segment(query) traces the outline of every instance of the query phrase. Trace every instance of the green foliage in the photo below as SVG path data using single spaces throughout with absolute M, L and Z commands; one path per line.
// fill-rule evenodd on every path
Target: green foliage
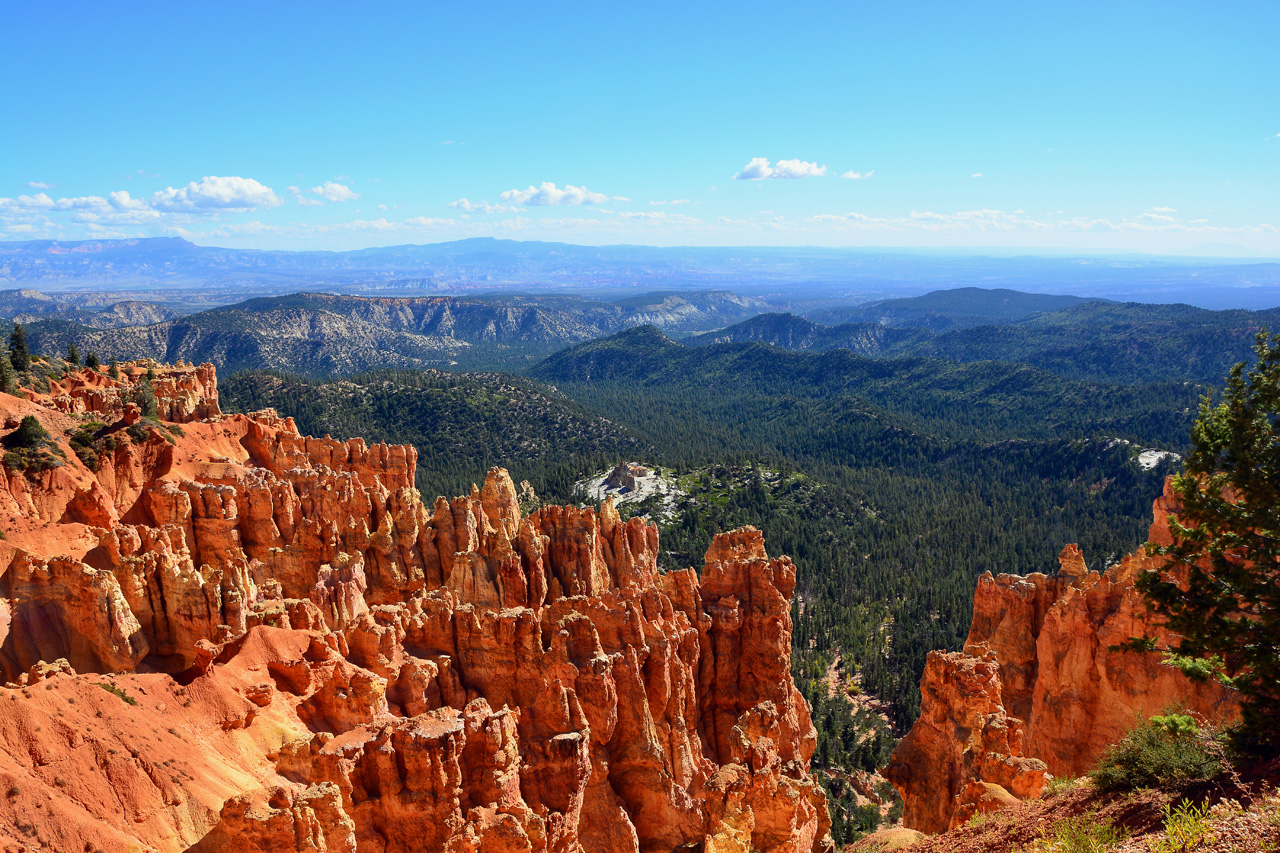
M 72 341 L 68 346 L 65 360 L 69 366 L 80 366 L 80 357 L 77 345 Z
M 1043 790 L 1042 797 L 1047 799 L 1055 796 L 1063 792 L 1074 789 L 1079 781 L 1075 778 L 1054 776 L 1048 783 Z
M 101 365 L 98 355 L 93 351 L 89 351 L 86 356 L 85 361 L 85 366 L 96 371 L 100 369 Z
M 73 451 L 85 466 L 96 472 L 100 466 L 100 456 L 114 452 L 116 441 L 114 437 L 101 434 L 106 425 L 98 422 L 90 422 L 80 426 L 69 436 L 69 443 Z M 110 451 L 106 450 L 109 441 Z
M 1124 829 L 1116 826 L 1090 813 L 1060 820 L 1050 826 L 1032 848 L 1035 853 L 1106 853 L 1126 840 L 1127 834 Z
M 48 439 L 49 435 L 34 415 L 27 415 L 20 422 L 18 427 L 7 437 L 6 446 L 15 449 L 28 449 L 37 447 Z
M 109 365 L 108 372 L 108 376 L 115 381 L 120 379 L 119 363 L 116 359 L 112 358 Z
M 1187 853 L 1200 845 L 1207 838 L 1209 830 L 1207 822 L 1209 807 L 1207 803 L 1198 806 L 1184 799 L 1178 805 L 1168 804 L 1164 807 L 1164 836 L 1149 840 L 1149 849 L 1154 853 Z
M 14 370 L 23 372 L 29 369 L 31 361 L 30 351 L 28 347 L 26 331 L 21 324 L 15 323 L 9 338 L 9 360 Z
M 108 692 L 116 696 L 126 703 L 132 706 L 138 706 L 139 702 L 122 689 L 107 683 L 96 683 L 96 685 Z
M 1211 733 L 1201 730 L 1190 717 L 1178 714 L 1153 717 L 1138 724 L 1119 742 L 1110 747 L 1090 774 L 1096 786 L 1102 791 L 1116 791 L 1155 787 L 1211 778 L 1219 772 L 1222 764 L 1221 749 Z
M 270 407 L 294 419 L 304 435 L 361 436 L 371 441 L 414 444 L 418 451 L 418 486 L 429 503 L 435 495 L 452 496 L 469 492 L 472 483 L 481 482 L 488 468 L 498 465 L 508 468 L 517 484 L 527 479 L 539 495 L 562 503 L 573 499 L 573 483 L 584 471 L 600 469 L 651 451 L 628 430 L 591 412 L 555 390 L 530 380 L 498 374 L 464 374 L 430 371 L 383 371 L 330 382 L 320 382 L 282 373 L 252 372 L 233 375 L 219 384 L 220 401 L 225 411 L 253 411 Z
M 1205 396 L 1192 430 L 1192 449 L 1185 462 L 1185 473 L 1174 481 L 1182 507 L 1171 525 L 1175 540 L 1171 546 L 1154 549 L 1187 574 L 1184 584 L 1153 570 L 1137 581 L 1152 608 L 1180 638 L 1172 661 L 1194 678 L 1220 677 L 1241 693 L 1242 721 L 1235 738 L 1241 749 L 1270 753 L 1280 751 L 1280 564 L 1280 336 L 1260 333 L 1255 344 L 1256 363 L 1246 371 L 1244 362 L 1233 367 L 1218 405 Z
M 16 377 L 8 356 L 7 352 L 0 352 L 0 392 L 13 394 L 17 389 L 17 384 Z
M 154 419 L 158 417 L 158 405 L 154 391 L 153 384 L 154 370 L 148 369 L 148 378 L 138 382 L 131 393 L 131 401 L 137 404 L 141 408 L 142 414 L 145 418 Z

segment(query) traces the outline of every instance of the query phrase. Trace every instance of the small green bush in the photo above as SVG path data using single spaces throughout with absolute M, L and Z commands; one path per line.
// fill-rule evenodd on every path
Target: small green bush
M 1207 818 L 1210 809 L 1207 804 L 1198 806 L 1184 799 L 1177 807 L 1167 803 L 1164 809 L 1164 837 L 1152 840 L 1149 845 L 1153 853 L 1184 853 L 1193 849 L 1206 839 L 1208 832 Z
M 19 449 L 30 449 L 41 445 L 49 436 L 36 417 L 32 415 L 26 415 L 21 421 L 18 427 L 8 437 L 6 443 L 10 448 Z
M 97 686 L 116 696 L 131 706 L 136 706 L 139 704 L 137 700 L 128 694 L 124 690 L 107 683 L 97 683 Z
M 1054 822 L 1032 849 L 1037 853 L 1105 853 L 1126 840 L 1126 833 L 1122 830 L 1090 813 Z
M 1099 789 L 1105 791 L 1130 790 L 1153 787 L 1211 778 L 1221 770 L 1221 748 L 1211 733 L 1201 730 L 1190 716 L 1179 714 L 1152 717 L 1136 726 L 1120 741 L 1108 749 L 1090 775 Z
M 1041 798 L 1050 798 L 1058 794 L 1076 787 L 1078 779 L 1072 777 L 1053 777 L 1045 787 Z

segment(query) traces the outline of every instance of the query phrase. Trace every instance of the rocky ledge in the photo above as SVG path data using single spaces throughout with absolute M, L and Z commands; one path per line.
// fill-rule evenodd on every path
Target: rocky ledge
M 995 811 L 1021 799 L 1040 795 L 1047 776 L 1076 777 L 1090 770 L 1109 745 L 1121 739 L 1138 719 L 1178 708 L 1213 723 L 1231 720 L 1239 713 L 1234 692 L 1214 682 L 1195 683 L 1155 656 L 1112 650 L 1130 637 L 1155 636 L 1166 648 L 1173 640 L 1148 610 L 1133 582 L 1140 572 L 1164 567 L 1142 547 L 1102 573 L 1089 571 L 1076 545 L 1064 547 L 1057 574 L 981 576 L 975 594 L 973 623 L 962 653 L 931 652 L 921 683 L 921 717 L 896 749 L 885 772 L 904 798 L 903 825 L 930 834 L 964 825 L 976 813 Z M 1178 507 L 1168 482 L 1163 495 L 1155 501 L 1150 542 L 1170 543 L 1168 518 Z
M 808 770 L 816 739 L 806 705 L 789 676 L 793 563 L 767 555 L 760 532 L 749 527 L 715 537 L 701 571 L 659 572 L 657 528 L 620 517 L 608 501 L 598 510 L 553 506 L 522 517 L 508 473 L 496 467 L 470 495 L 425 506 L 414 488 L 414 448 L 305 437 L 273 412 L 220 415 L 212 366 L 153 369 L 159 419 L 140 419 L 128 399 L 146 366 L 127 364 L 119 381 L 85 369 L 43 395 L 0 396 L 5 438 L 29 414 L 47 430 L 47 465 L 4 471 L 0 508 L 0 713 L 0 849 L 196 851 L 673 851 L 804 853 L 830 848 L 826 801 Z

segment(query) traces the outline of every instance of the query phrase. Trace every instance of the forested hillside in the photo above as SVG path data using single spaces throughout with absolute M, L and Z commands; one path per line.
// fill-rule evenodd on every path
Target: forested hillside
M 826 326 L 790 315 L 762 315 L 719 330 L 690 338 L 687 342 L 695 345 L 756 341 L 798 351 L 819 352 L 841 349 L 869 356 L 893 357 L 923 356 L 959 362 L 1000 361 L 1027 364 L 1063 377 L 1137 385 L 1160 380 L 1186 380 L 1215 384 L 1235 362 L 1248 359 L 1258 330 L 1280 328 L 1280 310 L 1250 311 L 1210 311 L 1190 306 L 1089 301 L 1059 310 L 1028 315 L 1007 322 L 960 326 L 948 315 L 945 323 L 930 323 L 912 314 L 896 323 L 871 324 L 863 322 Z M 934 334 L 934 327 L 951 329 Z
M 762 528 L 773 550 L 791 555 L 799 569 L 793 660 L 797 682 L 813 706 L 820 733 L 819 762 L 838 771 L 827 781 L 833 797 L 853 810 L 851 789 L 840 784 L 844 770 L 872 769 L 885 760 L 893 736 L 870 710 L 881 707 L 900 734 L 918 714 L 918 682 L 928 650 L 959 647 L 967 631 L 975 579 L 980 573 L 1053 570 L 1063 544 L 1078 541 L 1091 567 L 1102 567 L 1144 540 L 1152 502 L 1178 458 L 1138 452 L 1150 448 L 1176 452 L 1184 445 L 1195 405 L 1211 385 L 1181 380 L 1126 385 L 1065 378 L 1025 364 L 986 361 L 965 363 L 934 358 L 866 358 L 844 350 L 801 354 L 754 342 L 684 346 L 647 326 L 563 350 L 534 367 L 531 378 L 432 371 L 385 371 L 325 382 L 276 373 L 248 372 L 229 377 L 221 386 L 224 408 L 244 411 L 270 406 L 296 418 L 303 432 L 413 443 L 419 448 L 419 487 L 428 495 L 465 493 L 490 465 L 503 464 L 548 502 L 584 501 L 574 484 L 628 458 L 664 468 L 681 490 L 672 508 L 659 516 L 665 568 L 698 565 L 713 533 L 749 523 Z M 851 684 L 870 701 L 853 706 L 845 696 Z M 623 512 L 653 509 L 640 503 Z
M 247 412 L 269 407 L 294 418 L 301 432 L 306 435 L 361 436 L 372 442 L 411 443 L 419 450 L 417 485 L 426 498 L 467 494 L 492 465 L 508 467 L 517 483 L 527 479 L 538 493 L 569 497 L 580 472 L 616 462 L 619 457 L 651 455 L 651 447 L 628 430 L 597 415 L 541 383 L 504 374 L 464 374 L 429 371 L 383 371 L 327 382 L 274 372 L 241 372 L 219 383 L 223 410 Z
M 72 343 L 105 359 L 147 357 L 162 361 L 214 362 L 229 373 L 245 369 L 280 369 L 321 379 L 378 369 L 443 367 L 464 370 L 503 369 L 516 372 L 565 346 L 643 324 L 655 324 L 672 331 L 703 331 L 758 314 L 766 307 L 764 302 L 725 291 L 650 292 L 615 303 L 569 295 L 506 294 L 487 297 L 400 297 L 372 298 L 322 293 L 303 293 L 259 298 L 159 322 L 141 310 L 132 312 L 143 319 L 132 325 L 110 322 L 129 315 L 123 312 L 91 314 L 75 309 L 44 313 L 27 327 L 33 352 L 52 355 L 63 353 Z

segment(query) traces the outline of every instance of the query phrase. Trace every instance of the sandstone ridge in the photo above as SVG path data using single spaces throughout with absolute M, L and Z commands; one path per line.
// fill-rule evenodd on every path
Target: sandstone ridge
M 962 825 L 976 813 L 998 810 L 1016 800 L 1039 795 L 1048 775 L 1074 778 L 1087 772 L 1110 744 L 1120 740 L 1138 719 L 1179 707 L 1213 723 L 1232 719 L 1238 713 L 1233 692 L 1215 683 L 1195 683 L 1154 656 L 1110 650 L 1130 637 L 1153 635 L 1169 646 L 1171 638 L 1147 609 L 1133 582 L 1141 572 L 1164 565 L 1142 547 L 1102 573 L 1089 571 L 1076 545 L 1064 547 L 1056 575 L 982 575 L 975 591 L 973 623 L 962 653 L 931 652 L 921 683 L 921 717 L 896 749 L 884 773 L 904 797 L 904 826 L 934 834 Z M 1164 494 L 1155 501 L 1150 542 L 1169 544 L 1169 514 L 1176 514 L 1177 502 L 1167 482 Z
M 120 382 L 82 370 L 44 395 L 0 396 L 6 434 L 33 413 L 49 433 L 52 467 L 5 471 L 0 496 L 0 682 L 0 850 L 211 851 L 672 851 L 805 853 L 830 848 L 826 800 L 808 771 L 816 737 L 806 704 L 790 679 L 790 602 L 796 571 L 787 557 L 770 558 L 754 527 L 716 536 L 701 571 L 659 572 L 657 528 L 614 511 L 549 506 L 523 517 L 507 471 L 495 467 L 472 494 L 426 507 L 414 487 L 415 449 L 304 436 L 273 412 L 220 415 L 213 367 L 152 368 L 160 420 L 139 420 L 126 395 L 144 368 L 129 366 Z M 95 421 L 92 466 L 81 459 L 88 421 Z

